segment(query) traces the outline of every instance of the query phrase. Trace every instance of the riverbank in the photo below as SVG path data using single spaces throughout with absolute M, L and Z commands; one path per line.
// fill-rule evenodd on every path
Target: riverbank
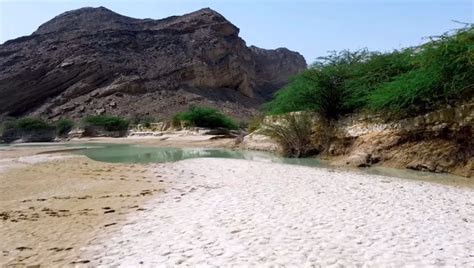
M 286 125 L 286 137 L 299 137 L 301 144 L 306 144 L 304 150 L 314 150 L 319 158 L 326 160 L 335 166 L 356 167 L 369 167 L 373 166 L 413 170 L 436 173 L 446 173 L 469 178 L 474 177 L 474 105 L 472 101 L 464 104 L 434 111 L 422 115 L 397 120 L 388 118 L 382 114 L 367 114 L 363 112 L 341 116 L 336 120 L 328 121 L 315 113 L 307 112 L 296 112 L 284 115 L 267 116 L 263 121 L 261 128 L 265 129 L 270 125 Z M 258 129 L 244 137 L 239 147 L 246 149 L 273 151 L 280 151 L 284 149 L 277 142 L 263 135 L 262 129 Z M 300 133 L 292 133 L 298 123 L 308 127 L 304 135 Z
M 0 199 L 0 232 L 2 239 L 1 246 L 0 265 L 27 265 L 60 266 L 84 263 L 82 248 L 94 242 L 98 235 L 115 233 L 121 228 L 129 215 L 143 211 L 142 204 L 165 189 L 162 181 L 147 166 L 122 164 L 118 165 L 98 162 L 90 160 L 85 157 L 56 154 L 52 155 L 44 154 L 24 157 L 28 150 L 20 150 L 18 154 L 23 156 L 2 160 L 0 167 L 1 192 Z M 31 153 L 41 149 L 29 149 Z
M 161 136 L 145 136 L 141 137 L 139 136 L 133 137 L 133 136 L 118 138 L 103 137 L 93 138 L 87 138 L 73 139 L 67 142 L 71 144 L 92 143 L 102 143 L 125 144 L 135 144 L 159 147 L 191 148 L 231 148 L 235 146 L 235 138 L 222 138 L 217 135 L 190 135 L 178 133 L 168 133 Z

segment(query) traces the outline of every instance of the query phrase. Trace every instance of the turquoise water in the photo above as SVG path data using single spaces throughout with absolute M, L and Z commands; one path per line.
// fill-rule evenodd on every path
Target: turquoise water
M 98 161 L 116 163 L 151 163 L 172 162 L 186 159 L 197 158 L 220 158 L 243 159 L 258 161 L 269 162 L 285 163 L 309 166 L 321 166 L 322 164 L 319 160 L 311 158 L 297 159 L 280 157 L 270 153 L 254 151 L 219 149 L 183 148 L 164 148 L 135 145 L 121 144 L 82 144 L 78 146 L 87 146 L 88 148 L 76 151 L 73 153 L 84 155 L 94 160 Z

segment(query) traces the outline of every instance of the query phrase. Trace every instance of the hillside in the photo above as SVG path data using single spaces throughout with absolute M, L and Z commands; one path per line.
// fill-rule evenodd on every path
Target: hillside
M 218 13 L 208 8 L 181 16 L 175 16 L 159 20 L 130 18 L 113 12 L 103 7 L 95 8 L 84 8 L 64 13 L 43 24 L 31 35 L 8 41 L 0 46 L 0 115 L 17 117 L 28 115 L 37 115 L 51 119 L 63 117 L 78 118 L 92 114 L 111 114 L 131 117 L 145 115 L 151 115 L 162 118 L 183 110 L 190 104 L 214 106 L 241 119 L 257 114 L 258 107 L 287 82 L 289 77 L 306 69 L 306 62 L 300 54 L 284 48 L 269 50 L 248 46 L 239 36 L 239 29 Z

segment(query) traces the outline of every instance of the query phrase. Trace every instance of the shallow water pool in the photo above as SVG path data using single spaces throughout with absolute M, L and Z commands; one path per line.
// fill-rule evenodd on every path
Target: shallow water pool
M 343 170 L 349 170 L 360 173 L 379 175 L 409 179 L 421 181 L 433 181 L 453 185 L 474 187 L 474 183 L 472 179 L 462 177 L 449 174 L 440 174 L 428 172 L 423 172 L 405 169 L 386 168 L 377 166 L 368 168 L 355 168 L 347 169 L 331 166 L 325 162 L 315 158 L 289 158 L 283 157 L 267 152 L 243 150 L 216 149 L 194 148 L 165 148 L 125 144 L 81 144 L 88 148 L 74 152 L 78 154 L 84 155 L 94 160 L 99 161 L 117 163 L 149 163 L 172 162 L 186 159 L 197 158 L 220 158 L 243 159 L 255 161 L 291 164 L 301 166 L 335 168 Z
M 98 161 L 116 163 L 154 163 L 171 162 L 194 158 L 220 158 L 243 159 L 267 162 L 272 162 L 294 164 L 308 166 L 322 166 L 321 161 L 313 158 L 302 158 L 298 159 L 281 157 L 271 153 L 255 151 L 220 149 L 196 148 L 171 148 L 157 147 L 123 144 L 81 144 L 85 149 L 75 151 L 74 153 L 84 155 L 94 160 Z
M 474 180 L 472 179 L 443 173 L 439 174 L 428 172 L 424 172 L 402 169 L 389 168 L 376 166 L 368 168 L 345 168 L 330 166 L 325 162 L 315 158 L 289 158 L 283 157 L 267 152 L 243 150 L 218 149 L 200 148 L 177 148 L 157 147 L 141 145 L 125 144 L 110 144 L 88 143 L 75 144 L 73 143 L 45 143 L 41 144 L 21 144 L 9 146 L 2 146 L 0 143 L 0 150 L 12 147 L 30 147 L 32 148 L 45 147 L 52 150 L 46 150 L 46 153 L 51 152 L 66 152 L 70 147 L 70 153 L 82 155 L 97 161 L 113 163 L 155 163 L 172 162 L 194 158 L 219 158 L 244 159 L 253 161 L 281 163 L 312 167 L 323 167 L 342 170 L 349 170 L 355 172 L 366 174 L 380 175 L 422 181 L 431 181 L 450 185 L 474 187 Z M 62 149 L 55 150 L 55 147 Z

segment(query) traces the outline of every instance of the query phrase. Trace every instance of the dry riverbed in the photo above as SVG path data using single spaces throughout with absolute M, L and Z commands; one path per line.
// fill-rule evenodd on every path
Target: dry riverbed
M 96 162 L 81 156 L 46 155 L 24 156 L 19 158 L 2 160 L 3 171 L 0 175 L 0 232 L 1 236 L 0 247 L 0 265 L 11 266 L 33 265 L 50 266 L 60 266 L 85 263 L 90 262 L 83 258 L 83 247 L 95 242 L 99 234 L 110 234 L 118 232 L 129 215 L 146 211 L 143 207 L 144 202 L 160 194 L 164 190 L 162 180 L 147 167 L 142 165 L 119 165 Z
M 193 159 L 170 163 L 142 165 L 134 164 L 110 164 L 93 161 L 82 156 L 72 156 L 65 153 L 35 155 L 46 150 L 21 148 L 8 151 L 0 150 L 0 236 L 0 265 L 30 265 L 53 266 L 75 265 L 135 267 L 141 265 L 152 267 L 163 265 L 247 266 L 268 265 L 295 266 L 336 266 L 397 267 L 406 265 L 417 266 L 449 266 L 474 267 L 474 188 L 379 176 L 340 170 L 231 159 Z
M 474 260 L 474 189 L 380 176 L 358 174 L 344 171 L 230 159 L 193 159 L 157 166 L 172 182 L 172 190 L 148 201 L 146 205 L 147 212 L 130 217 L 120 232 L 108 237 L 101 235 L 100 243 L 89 248 L 89 255 L 94 265 L 118 266 L 130 267 L 142 264 L 153 267 L 159 265 L 181 265 L 254 266 L 258 265 L 307 266 L 330 266 L 401 267 L 408 264 L 414 267 L 441 266 L 473 267 Z

